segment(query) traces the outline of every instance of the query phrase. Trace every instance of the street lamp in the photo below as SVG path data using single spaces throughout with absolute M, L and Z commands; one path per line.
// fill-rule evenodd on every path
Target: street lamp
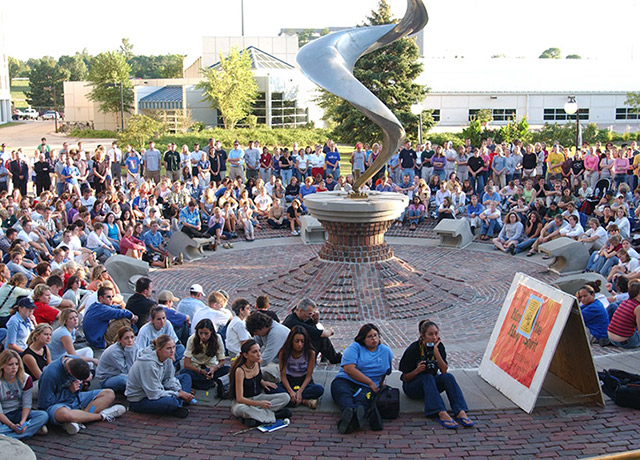
M 244 14 L 244 0 L 241 0 L 241 36 L 244 37 L 245 33 Z
M 57 134 L 58 130 L 57 115 L 58 115 L 57 108 L 56 93 L 55 86 L 55 82 L 50 86 L 42 88 L 49 91 L 53 91 L 54 115 L 55 131 Z
M 107 83 L 103 86 L 108 87 L 114 87 L 118 86 L 120 90 L 120 95 L 121 127 L 121 132 L 125 131 L 124 130 L 124 114 L 123 93 L 123 86 L 122 82 L 118 82 L 114 83 Z
M 567 115 L 576 115 L 576 155 L 580 147 L 579 135 L 580 131 L 579 111 L 579 107 L 577 102 L 575 96 L 568 96 L 568 101 L 564 105 L 564 110 Z
M 422 104 L 416 103 L 411 106 L 411 113 L 419 117 L 418 136 L 418 143 L 422 145 L 422 114 L 424 109 L 423 108 Z

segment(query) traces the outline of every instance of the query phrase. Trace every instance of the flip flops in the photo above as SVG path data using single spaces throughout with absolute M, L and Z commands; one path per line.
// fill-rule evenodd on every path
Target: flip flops
M 441 419 L 438 417 L 436 417 L 436 421 L 440 424 L 445 428 L 450 429 L 456 429 L 460 426 L 454 420 L 450 420 L 446 421 Z
M 461 425 L 468 428 L 468 427 L 472 427 L 474 426 L 474 422 L 470 419 L 467 417 L 455 417 L 455 420 Z

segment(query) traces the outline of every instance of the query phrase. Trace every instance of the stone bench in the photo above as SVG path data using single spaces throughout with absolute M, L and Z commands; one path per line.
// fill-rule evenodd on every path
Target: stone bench
M 167 244 L 167 251 L 175 257 L 178 257 L 181 253 L 186 260 L 191 260 L 203 257 L 204 254 L 203 247 L 212 243 L 212 239 L 206 238 L 192 238 L 181 231 L 174 231 Z
M 600 273 L 575 273 L 577 274 L 566 275 L 559 278 L 553 283 L 554 286 L 568 294 L 575 295 L 578 289 L 588 282 L 599 280 L 601 281 L 600 293 L 607 294 L 605 286 L 607 282 L 605 278 Z
M 539 251 L 554 258 L 553 262 L 549 265 L 549 270 L 559 274 L 576 272 L 580 272 L 585 269 L 589 259 L 589 252 L 582 243 L 567 237 L 560 237 L 545 243 L 539 245 Z
M 435 232 L 440 238 L 440 247 L 460 248 L 464 248 L 472 242 L 474 237 L 471 231 L 469 222 L 465 219 L 443 219 L 435 228 Z
M 323 227 L 319 221 L 315 218 L 309 215 L 305 215 L 300 218 L 301 224 L 300 236 L 305 244 L 309 244 L 324 243 L 326 240 L 326 233 Z
M 148 276 L 149 272 L 149 265 L 147 262 L 123 255 L 118 254 L 109 258 L 104 265 L 110 275 L 122 293 L 132 293 L 136 290 L 131 286 L 130 281 L 134 276 Z

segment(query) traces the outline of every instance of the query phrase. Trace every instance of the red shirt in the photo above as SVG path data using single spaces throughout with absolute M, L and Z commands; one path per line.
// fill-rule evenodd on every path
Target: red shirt
M 635 309 L 640 305 L 640 303 L 634 299 L 628 299 L 620 303 L 614 314 L 608 327 L 608 331 L 621 337 L 629 338 L 635 333 L 637 325 L 635 313 Z
M 46 323 L 51 324 L 55 320 L 59 313 L 58 310 L 52 307 L 47 304 L 37 301 L 39 302 L 34 302 L 36 308 L 33 313 L 37 323 Z
M 140 240 L 132 236 L 131 237 L 123 236 L 120 241 L 120 248 L 121 254 L 126 255 L 128 249 L 140 250 L 144 249 L 144 243 Z
M 260 167 L 265 168 L 269 168 L 271 167 L 272 159 L 272 155 L 269 153 L 262 153 L 260 156 Z

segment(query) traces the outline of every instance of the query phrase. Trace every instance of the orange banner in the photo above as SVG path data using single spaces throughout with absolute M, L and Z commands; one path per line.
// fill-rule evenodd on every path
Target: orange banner
M 490 357 L 491 361 L 520 383 L 529 388 L 539 364 L 560 309 L 560 303 L 541 295 L 534 290 L 523 285 L 519 284 L 515 292 L 505 319 Z

